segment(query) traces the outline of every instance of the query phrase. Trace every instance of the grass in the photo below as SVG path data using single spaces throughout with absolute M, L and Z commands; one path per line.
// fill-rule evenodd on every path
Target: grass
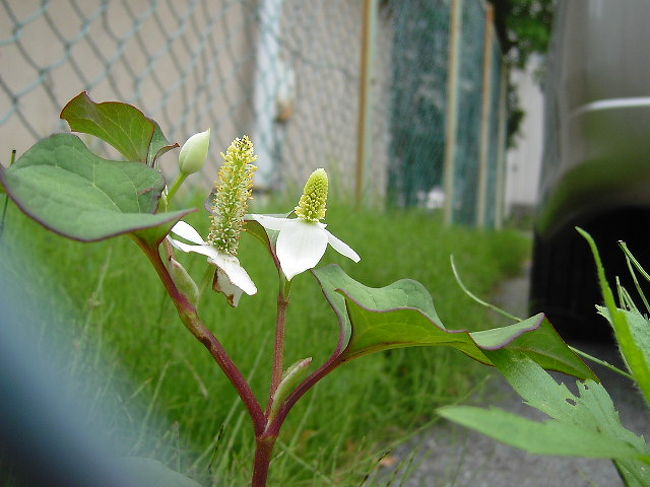
M 14 265 L 15 278 L 23 281 L 31 298 L 58 311 L 51 314 L 51 321 L 64 323 L 72 331 L 74 352 L 65 368 L 79 379 L 97 373 L 105 377 L 100 387 L 95 381 L 82 386 L 108 414 L 107 425 L 114 436 L 129 436 L 133 441 L 127 454 L 153 456 L 206 485 L 243 486 L 248 484 L 254 448 L 250 423 L 232 388 L 205 351 L 183 328 L 150 265 L 133 242 L 124 237 L 90 245 L 68 241 L 42 229 L 10 206 L 2 239 L 2 259 L 17 262 L 19 249 L 28 250 L 31 266 Z M 433 410 L 440 405 L 462 400 L 480 381 L 486 370 L 450 349 L 400 349 L 364 357 L 342 367 L 315 387 L 292 412 L 282 432 L 268 485 L 314 486 L 359 486 L 390 447 L 433 419 Z M 448 260 L 452 253 L 468 287 L 483 297 L 503 278 L 517 271 L 528 250 L 528 242 L 515 232 L 491 232 L 460 228 L 444 228 L 437 216 L 422 212 L 394 210 L 381 212 L 334 203 L 328 211 L 328 228 L 363 256 L 357 265 L 328 250 L 323 262 L 339 262 L 352 277 L 371 286 L 383 286 L 406 276 L 420 281 L 429 289 L 446 328 L 482 329 L 490 323 L 485 310 L 473 304 L 456 285 Z M 247 376 L 259 397 L 267 398 L 277 284 L 273 264 L 255 240 L 244 234 L 239 256 L 260 290 L 254 298 L 244 296 L 239 308 L 231 310 L 220 296 L 210 295 L 201 305 L 202 316 Z M 294 281 L 287 333 L 287 364 L 310 355 L 318 365 L 336 345 L 337 324 L 312 276 L 306 272 Z M 197 280 L 205 269 L 205 260 L 196 254 L 179 257 Z M 206 232 L 207 220 L 202 212 L 191 216 L 191 222 Z M 286 211 L 287 206 L 269 202 L 263 210 L 270 213 Z

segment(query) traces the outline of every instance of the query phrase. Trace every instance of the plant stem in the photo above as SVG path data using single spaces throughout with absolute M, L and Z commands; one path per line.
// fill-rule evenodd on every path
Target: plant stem
M 286 328 L 286 315 L 289 302 L 289 297 L 291 282 L 286 279 L 278 266 L 279 288 L 277 302 L 275 337 L 272 374 L 269 394 L 269 398 L 266 411 L 267 419 L 273 406 L 274 395 L 282 379 L 284 368 L 285 332 Z
M 186 327 L 209 351 L 219 366 L 235 388 L 246 407 L 252 420 L 256 436 L 262 435 L 266 425 L 266 419 L 260 405 L 255 396 L 250 386 L 241 372 L 232 360 L 223 346 L 207 327 L 202 322 L 195 307 L 191 302 L 176 286 L 161 258 L 158 251 L 158 246 L 153 246 L 135 236 L 134 239 L 145 253 L 153 265 L 169 295 L 176 306 L 179 316 Z
M 281 381 L 283 370 L 284 356 L 285 340 L 286 318 L 286 313 L 289 302 L 288 298 L 281 290 L 278 295 L 277 304 L 276 332 L 274 350 L 274 359 L 270 395 L 272 397 Z
M 317 383 L 336 368 L 343 363 L 338 354 L 335 354 L 323 365 L 300 384 L 290 395 L 280 409 L 277 415 L 267 427 L 266 432 L 270 435 L 278 435 L 281 427 L 283 423 L 290 411 L 299 399 Z
M 597 358 L 572 346 L 568 346 L 572 351 L 586 359 L 605 367 L 618 374 L 631 380 L 635 380 L 632 375 L 613 365 L 603 360 Z
M 168 193 L 167 198 L 168 203 L 171 203 L 172 200 L 177 191 L 183 183 L 188 176 L 190 174 L 183 173 L 181 172 L 171 188 Z
M 269 436 L 263 435 L 256 438 L 256 448 L 253 473 L 251 487 L 266 487 L 271 459 L 274 446 L 278 436 Z
M 458 284 L 468 297 L 469 297 L 479 304 L 516 322 L 522 321 L 522 318 L 516 316 L 494 305 L 483 300 L 470 291 L 464 284 L 461 279 L 458 271 L 456 267 L 453 255 L 451 255 L 450 260 L 453 274 Z

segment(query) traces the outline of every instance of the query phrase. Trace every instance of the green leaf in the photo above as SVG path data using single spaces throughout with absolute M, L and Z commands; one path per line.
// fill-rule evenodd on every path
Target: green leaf
M 359 283 L 346 274 L 339 266 L 331 265 L 312 271 L 321 285 L 326 298 L 334 310 L 339 320 L 344 348 L 340 351 L 340 360 L 346 361 L 371 353 L 394 348 L 414 346 L 450 346 L 481 362 L 492 365 L 486 351 L 504 348 L 519 350 L 538 361 L 545 367 L 580 377 L 595 378 L 594 374 L 575 353 L 568 348 L 542 314 L 537 315 L 509 326 L 473 333 L 463 329 L 457 330 L 446 330 L 437 314 L 430 294 L 419 282 L 407 279 L 401 280 L 382 288 L 371 288 Z
M 640 386 L 647 404 L 650 404 L 650 370 L 648 364 L 650 364 L 650 321 L 637 310 L 627 310 L 616 307 L 616 318 L 619 322 L 618 327 L 620 329 L 624 326 L 626 330 L 624 334 L 616 334 L 617 341 L 619 342 L 621 352 L 635 381 Z M 598 312 L 609 321 L 613 328 L 615 328 L 611 313 L 607 307 L 597 306 Z M 621 341 L 625 342 L 626 346 L 622 345 Z M 634 360 L 629 359 L 634 356 Z
M 10 196 L 23 212 L 49 229 L 61 235 L 80 241 L 96 241 L 118 235 L 174 223 L 193 209 L 159 214 L 154 213 L 165 182 L 159 172 L 142 164 L 104 159 L 90 152 L 78 137 L 68 134 L 58 134 L 37 142 L 7 170 L 0 170 L 0 181 L 6 188 Z
M 542 423 L 521 417 L 509 412 L 494 408 L 488 409 L 466 406 L 447 406 L 437 410 L 442 417 L 514 447 L 525 450 L 532 454 L 547 455 L 572 456 L 596 458 L 638 458 L 644 455 L 627 442 L 597 431 L 583 429 L 575 425 L 551 421 Z
M 438 411 L 441 416 L 515 447 L 537 454 L 573 456 L 626 460 L 625 467 L 635 469 L 634 475 L 645 480 L 641 485 L 650 485 L 650 471 L 645 464 L 650 461 L 650 453 L 644 439 L 623 427 L 611 399 L 601 384 L 591 380 L 577 381 L 578 395 L 574 395 L 564 384 L 559 384 L 537 364 L 522 353 L 505 349 L 485 352 L 489 358 L 528 405 L 546 413 L 551 418 L 544 422 L 533 421 L 498 409 L 486 409 L 463 406 L 442 407 Z
M 71 130 L 96 136 L 113 146 L 129 161 L 139 161 L 153 166 L 157 158 L 179 144 L 170 144 L 155 121 L 147 117 L 134 106 L 119 102 L 111 102 L 95 103 L 84 91 L 68 102 L 62 111 L 60 117 L 68 122 Z
M 600 286 L 607 312 L 606 317 L 609 321 L 614 331 L 615 337 L 622 355 L 627 366 L 643 394 L 647 404 L 650 404 L 650 348 L 646 346 L 650 340 L 648 338 L 649 332 L 644 319 L 638 312 L 628 312 L 618 308 L 606 278 L 605 270 L 599 255 L 596 244 L 591 236 L 583 230 L 577 227 L 577 231 L 587 240 L 594 258 Z
M 264 227 L 258 222 L 252 219 L 251 220 L 248 215 L 245 217 L 246 231 L 247 232 L 261 242 L 268 251 L 273 259 L 278 270 L 281 273 L 277 256 L 275 250 L 275 246 L 279 232 L 275 230 L 271 230 Z M 209 214 L 213 212 L 211 205 L 214 195 L 214 190 L 209 196 L 205 203 L 205 207 Z M 272 214 L 266 215 L 280 218 L 286 218 L 292 212 L 284 214 Z
M 263 227 L 260 223 L 254 220 L 245 220 L 245 226 L 246 232 L 261 242 L 273 257 L 275 257 L 274 244 L 276 238 L 277 240 L 277 231 L 268 230 Z M 276 234 L 274 236 L 270 235 L 272 232 Z
M 272 398 L 272 404 L 270 412 L 268 416 L 271 422 L 277 415 L 281 407 L 286 399 L 307 374 L 313 358 L 309 357 L 304 359 L 297 361 L 284 371 L 282 378 L 275 391 Z

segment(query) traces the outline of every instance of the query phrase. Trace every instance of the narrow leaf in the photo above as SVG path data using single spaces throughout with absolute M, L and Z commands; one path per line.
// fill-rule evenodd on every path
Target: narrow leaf
M 650 348 L 643 348 L 648 342 L 648 327 L 643 328 L 644 320 L 639 313 L 628 313 L 617 307 L 610 287 L 606 279 L 605 271 L 595 241 L 586 231 L 576 227 L 577 231 L 587 240 L 593 255 L 598 275 L 600 287 L 608 314 L 607 317 L 612 327 L 622 355 L 626 364 L 642 392 L 647 404 L 650 404 Z
M 80 241 L 96 241 L 118 235 L 174 223 L 192 210 L 184 210 L 160 214 L 154 213 L 165 183 L 159 172 L 144 165 L 121 161 L 112 161 L 101 158 L 90 152 L 78 137 L 68 134 L 58 134 L 39 141 L 6 170 L 0 170 L 0 181 L 7 189 L 10 196 L 23 212 L 49 229 L 61 235 Z

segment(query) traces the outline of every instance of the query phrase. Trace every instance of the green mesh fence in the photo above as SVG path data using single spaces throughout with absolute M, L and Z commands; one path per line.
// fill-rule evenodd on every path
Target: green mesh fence
M 454 168 L 455 172 L 454 179 L 453 221 L 468 224 L 475 224 L 476 216 L 478 188 L 478 162 L 480 158 L 480 139 L 482 96 L 484 42 L 485 31 L 484 11 L 481 2 L 465 1 L 462 16 L 460 48 L 460 62 L 458 96 L 458 119 Z
M 475 224 L 479 221 L 479 166 L 482 148 L 487 155 L 485 210 L 485 225 L 498 226 L 496 198 L 499 158 L 504 157 L 499 136 L 501 97 L 502 57 L 498 43 L 493 36 L 491 42 L 491 66 L 484 66 L 486 4 L 478 0 L 393 0 L 392 4 L 395 32 L 393 46 L 393 82 L 391 86 L 391 161 L 389 167 L 388 196 L 391 203 L 401 206 L 418 206 L 434 208 L 447 204 L 451 206 L 451 220 L 456 223 Z M 455 90 L 457 123 L 455 134 L 448 134 L 449 111 L 455 105 L 448 103 L 453 93 L 447 93 L 451 56 L 457 56 L 458 74 Z M 451 149 L 445 145 L 450 141 L 454 145 L 452 165 L 453 177 L 453 195 L 444 195 L 444 155 Z M 461 1 L 461 12 L 458 49 L 454 52 L 451 42 L 452 33 L 450 28 L 453 4 Z M 481 147 L 481 132 L 483 123 L 489 123 L 486 149 Z M 483 97 L 489 97 L 489 116 L 482 117 Z M 490 86 L 483 86 L 484 72 L 490 70 Z
M 497 225 L 497 219 L 499 215 L 498 205 L 501 204 L 497 194 L 498 188 L 499 167 L 501 151 L 500 142 L 501 135 L 500 132 L 503 128 L 500 124 L 499 120 L 502 91 L 502 59 L 500 53 L 500 47 L 495 38 L 493 46 L 490 93 L 489 146 L 488 152 L 487 183 L 487 198 L 485 209 L 485 222 L 487 227 L 493 227 Z
M 393 2 L 395 33 L 392 59 L 393 69 L 391 132 L 390 201 L 401 206 L 426 205 L 431 191 L 441 188 L 445 146 L 445 126 L 447 105 L 446 101 L 450 13 L 448 0 L 409 0 Z
M 11 148 L 22 153 L 39 138 L 67 128 L 56 117 L 66 101 L 86 89 L 95 101 L 113 100 L 130 101 L 159 122 L 168 139 L 181 142 L 194 133 L 212 127 L 210 160 L 201 177 L 193 176 L 194 183 L 210 185 L 220 162 L 219 154 L 235 136 L 251 135 L 259 155 L 256 185 L 259 190 L 298 187 L 315 167 L 325 167 L 344 191 L 354 188 L 357 150 L 361 44 L 364 13 L 362 0 L 0 0 L 0 161 L 6 165 Z M 442 200 L 443 163 L 445 150 L 451 0 L 375 0 L 377 15 L 371 83 L 371 153 L 366 160 L 364 187 L 365 200 L 382 201 L 387 194 L 395 205 L 436 207 Z M 475 221 L 476 150 L 480 112 L 480 75 L 485 13 L 481 0 L 464 0 L 463 11 L 459 116 L 456 163 L 457 185 L 453 199 L 455 220 L 470 223 Z M 173 155 L 162 158 L 163 171 L 172 179 L 177 171 Z M 97 146 L 110 154 L 112 149 Z

